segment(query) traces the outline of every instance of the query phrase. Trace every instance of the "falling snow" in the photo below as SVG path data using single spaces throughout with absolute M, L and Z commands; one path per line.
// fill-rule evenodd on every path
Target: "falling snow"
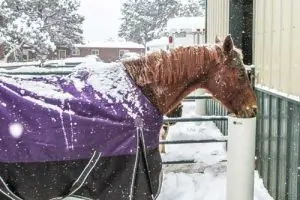
M 16 138 L 20 138 L 22 134 L 24 129 L 22 124 L 20 123 L 11 123 L 13 124 L 9 124 L 9 132 L 12 137 Z

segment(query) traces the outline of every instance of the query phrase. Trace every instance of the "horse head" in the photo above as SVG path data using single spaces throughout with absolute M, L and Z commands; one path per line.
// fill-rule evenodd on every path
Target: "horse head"
M 220 55 L 219 59 L 211 63 L 206 83 L 204 87 L 231 112 L 240 117 L 252 117 L 256 115 L 256 111 L 257 107 L 255 93 L 252 88 L 243 63 L 243 58 L 241 50 L 237 49 L 234 45 L 233 41 L 230 35 L 225 37 L 223 43 L 217 36 L 215 41 L 216 45 L 216 48 Z
M 142 90 L 144 94 L 162 114 L 166 114 L 176 107 L 181 101 L 185 97 L 190 93 L 198 88 L 203 88 L 207 90 L 230 111 L 240 117 L 253 117 L 256 113 L 256 98 L 253 90 L 250 85 L 242 59 L 242 54 L 240 50 L 236 48 L 230 35 L 229 34 L 222 43 L 218 38 L 215 44 L 211 45 L 180 47 L 167 51 L 157 51 L 140 58 L 123 62 L 126 69 L 129 74 L 135 81 Z

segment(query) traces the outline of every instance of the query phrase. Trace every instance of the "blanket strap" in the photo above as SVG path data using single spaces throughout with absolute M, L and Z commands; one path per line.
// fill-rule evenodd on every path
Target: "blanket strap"
M 8 198 L 12 200 L 21 200 L 23 199 L 19 197 L 10 190 L 8 186 L 2 178 L 0 175 L 0 192 L 2 193 Z
M 89 162 L 84 169 L 80 175 L 75 181 L 72 185 L 68 193 L 62 197 L 52 198 L 52 200 L 61 200 L 72 196 L 75 192 L 79 190 L 85 182 L 87 178 L 98 162 L 101 156 L 101 153 L 95 152 L 94 152 Z M 11 200 L 23 200 L 23 199 L 19 197 L 11 191 L 0 175 L 0 192 L 4 194 L 5 196 Z
M 87 178 L 90 174 L 91 172 L 95 167 L 99 160 L 101 156 L 101 153 L 97 152 L 94 152 L 89 162 L 84 169 L 80 175 L 75 181 L 72 185 L 70 189 L 69 188 L 69 192 L 61 197 L 54 198 L 50 200 L 57 200 L 64 199 L 68 197 L 70 197 L 80 189 L 85 182 Z
M 138 132 L 140 143 L 142 146 L 141 150 L 142 156 L 142 158 L 145 164 L 147 174 L 148 184 L 150 188 L 151 196 L 152 194 L 152 199 L 154 199 L 154 191 L 151 178 L 149 165 L 148 162 L 146 150 L 145 143 L 145 141 L 142 128 L 137 129 L 139 130 Z

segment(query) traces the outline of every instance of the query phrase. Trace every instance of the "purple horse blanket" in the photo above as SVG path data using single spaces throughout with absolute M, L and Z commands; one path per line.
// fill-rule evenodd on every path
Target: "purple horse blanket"
M 158 150 L 158 135 L 162 122 L 162 115 L 158 112 L 126 73 L 122 64 L 114 63 L 82 67 L 65 77 L 56 76 L 38 77 L 8 77 L 0 76 L 0 155 L 1 199 L 26 199 L 35 200 L 58 199 L 68 197 L 78 197 L 88 199 L 151 199 L 159 193 L 161 166 L 161 160 Z

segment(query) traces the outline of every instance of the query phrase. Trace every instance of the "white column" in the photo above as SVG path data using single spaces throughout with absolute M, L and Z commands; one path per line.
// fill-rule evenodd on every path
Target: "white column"
M 227 161 L 227 200 L 254 200 L 254 181 L 255 159 L 255 145 L 256 123 L 256 118 L 238 118 L 229 116 L 228 121 L 228 138 Z
M 202 100 L 197 100 L 195 101 L 196 105 L 196 112 L 197 114 L 202 116 L 205 115 L 206 115 L 205 108 L 205 101 L 207 100 L 203 99 L 200 99 Z M 195 92 L 196 96 L 204 95 L 206 91 L 203 89 L 197 89 Z

